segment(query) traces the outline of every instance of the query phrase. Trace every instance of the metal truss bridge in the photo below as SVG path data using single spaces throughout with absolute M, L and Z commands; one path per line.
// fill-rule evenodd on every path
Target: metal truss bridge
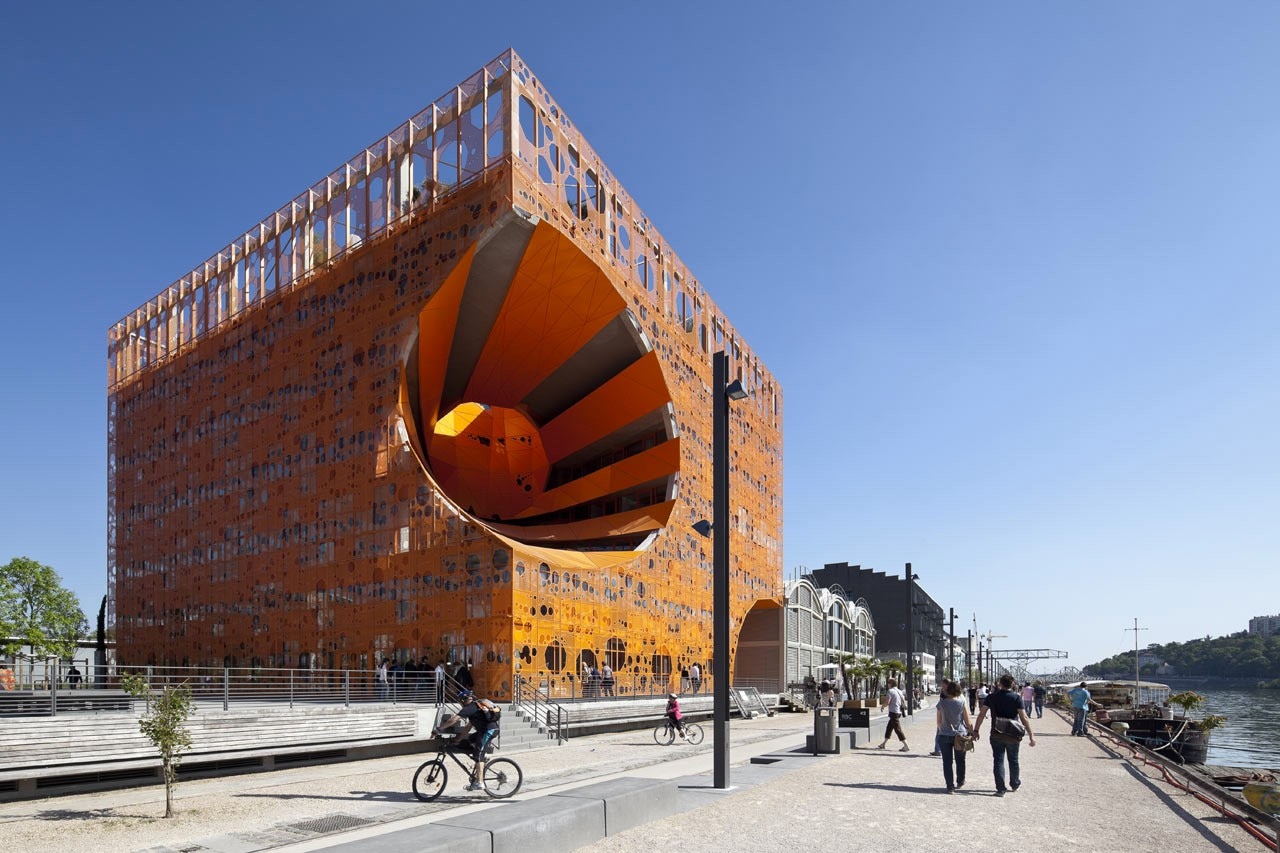
M 1069 657 L 1067 652 L 1050 649 L 1014 649 L 1008 650 L 992 651 L 987 658 L 1003 673 L 1008 673 L 1020 684 L 1037 679 L 1041 679 L 1056 683 L 1071 679 L 1068 678 L 1057 678 L 1058 674 L 1048 675 L 1030 672 L 1030 664 L 1039 660 L 1062 659 Z M 1062 669 L 1061 673 L 1076 669 L 1073 667 Z

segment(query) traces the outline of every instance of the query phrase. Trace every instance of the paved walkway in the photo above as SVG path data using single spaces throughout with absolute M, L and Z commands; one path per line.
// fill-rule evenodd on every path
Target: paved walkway
M 1032 721 L 1038 744 L 1033 749 L 1024 741 L 1020 751 L 1022 786 L 1018 792 L 996 798 L 990 747 L 984 738 L 969 755 L 965 789 L 946 794 L 940 759 L 929 756 L 934 715 L 917 713 L 906 729 L 912 753 L 864 749 L 820 759 L 777 780 L 691 812 L 666 818 L 607 838 L 589 849 L 609 853 L 677 849 L 684 853 L 728 850 L 746 843 L 758 850 L 882 850 L 925 845 L 973 850 L 1024 849 L 1042 853 L 1049 851 L 1263 851 L 1267 849 L 1235 824 L 1191 796 L 1147 777 L 1127 762 L 1114 758 L 1092 739 L 1069 737 L 1070 724 L 1052 712 Z
M 813 726 L 809 714 L 732 722 L 730 791 L 695 798 L 691 809 L 612 836 L 588 849 L 606 851 L 720 851 L 736 846 L 759 850 L 875 850 L 895 844 L 956 843 L 980 850 L 1025 843 L 1036 850 L 1167 851 L 1263 850 L 1262 845 L 1195 799 L 1148 779 L 1089 740 L 1069 737 L 1067 723 L 1051 713 L 1035 723 L 1038 746 L 1022 745 L 1023 789 L 1000 799 L 993 796 L 990 749 L 984 740 L 971 755 L 966 788 L 954 795 L 944 794 L 940 760 L 927 755 L 932 745 L 933 714 L 925 710 L 906 722 L 911 753 L 868 749 L 861 729 L 858 749 L 819 757 L 795 752 Z M 152 787 L 0 805 L 0 834 L 7 850 L 80 853 L 84 851 L 214 851 L 238 853 L 275 849 L 297 852 L 334 848 L 385 853 L 402 849 L 415 828 L 442 818 L 502 807 L 480 794 L 466 794 L 455 778 L 437 803 L 419 804 L 408 788 L 419 757 L 406 756 L 181 783 L 177 790 L 177 818 L 163 820 L 163 788 Z M 525 785 L 516 800 L 535 798 L 621 775 L 678 780 L 707 790 L 711 765 L 710 726 L 703 746 L 655 746 L 648 730 L 584 737 L 564 746 L 513 755 L 525 770 Z M 767 777 L 739 764 L 755 755 L 788 755 L 784 771 Z

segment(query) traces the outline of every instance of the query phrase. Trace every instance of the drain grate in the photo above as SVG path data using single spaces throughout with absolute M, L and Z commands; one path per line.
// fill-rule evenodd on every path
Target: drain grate
M 340 814 L 284 825 L 286 829 L 302 832 L 318 834 L 325 834 L 343 831 L 373 824 L 376 821 Z

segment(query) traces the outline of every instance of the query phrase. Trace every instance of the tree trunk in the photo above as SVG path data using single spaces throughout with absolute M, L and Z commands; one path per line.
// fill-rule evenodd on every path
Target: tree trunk
M 176 770 L 169 760 L 163 760 L 162 771 L 164 775 L 165 789 L 165 818 L 173 817 L 174 813 L 172 802 L 172 792 L 174 784 L 176 781 Z

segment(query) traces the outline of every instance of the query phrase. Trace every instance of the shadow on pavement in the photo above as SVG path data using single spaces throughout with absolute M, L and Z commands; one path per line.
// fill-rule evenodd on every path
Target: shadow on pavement
M 927 794 L 946 794 L 945 788 L 937 786 L 924 787 L 901 785 L 870 783 L 844 783 L 828 782 L 824 785 L 832 787 L 841 787 L 857 789 L 876 789 L 888 791 Z
M 352 791 L 350 796 L 327 795 L 239 792 L 232 796 L 243 798 L 256 798 L 272 800 L 318 800 L 365 801 L 416 803 L 420 802 L 412 792 L 398 791 Z M 441 803 L 464 803 L 470 800 L 459 797 L 449 797 L 443 796 L 432 802 Z
M 94 821 L 127 819 L 136 820 L 163 820 L 162 813 L 145 814 L 122 812 L 109 808 L 99 809 L 78 810 L 66 809 L 55 809 L 43 810 L 33 815 L 33 819 L 48 821 Z

